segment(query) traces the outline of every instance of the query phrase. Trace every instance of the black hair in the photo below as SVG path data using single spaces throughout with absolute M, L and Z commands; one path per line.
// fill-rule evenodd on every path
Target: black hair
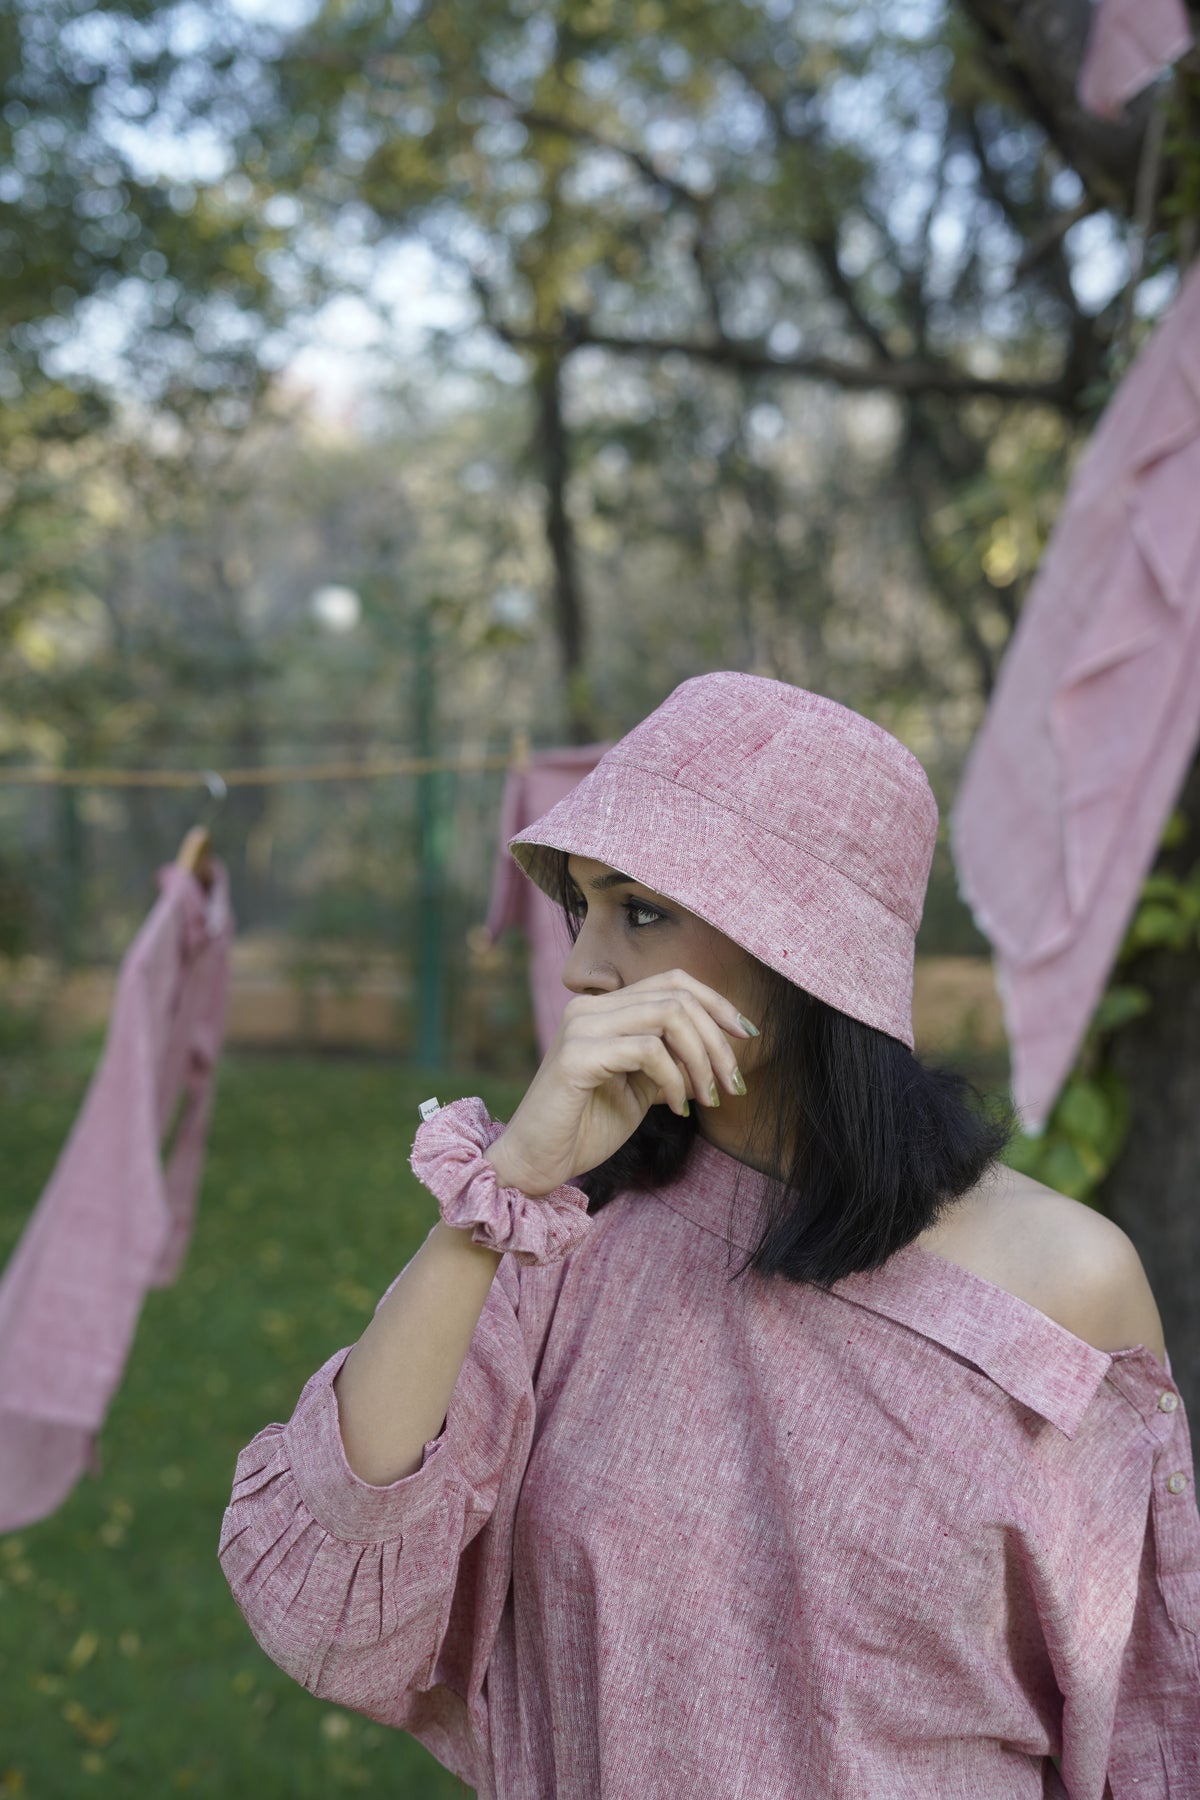
M 830 1006 L 759 961 L 760 995 L 757 1017 L 766 1057 L 758 1075 L 749 1137 L 768 1163 L 758 1242 L 734 1275 L 750 1270 L 824 1288 L 852 1273 L 876 1268 L 934 1224 L 957 1198 L 973 1188 L 1013 1137 L 1017 1122 L 1008 1103 L 984 1096 L 963 1072 L 925 1064 L 899 1040 Z M 588 1196 L 591 1215 L 621 1192 L 667 1184 L 684 1169 L 698 1127 L 696 1110 L 685 1119 L 663 1104 L 652 1106 L 630 1138 L 599 1166 L 572 1179 Z M 573 943 L 583 923 L 566 851 L 552 852 L 552 879 Z

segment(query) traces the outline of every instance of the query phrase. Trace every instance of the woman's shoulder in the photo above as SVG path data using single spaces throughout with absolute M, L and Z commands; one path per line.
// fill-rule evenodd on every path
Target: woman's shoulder
M 1100 1212 L 1002 1164 L 995 1165 L 978 1185 L 950 1208 L 941 1221 L 917 1240 L 920 1245 L 1027 1301 L 1086 1342 L 1109 1352 L 1142 1344 L 1163 1362 L 1164 1348 L 1160 1314 L 1138 1253 L 1127 1233 Z

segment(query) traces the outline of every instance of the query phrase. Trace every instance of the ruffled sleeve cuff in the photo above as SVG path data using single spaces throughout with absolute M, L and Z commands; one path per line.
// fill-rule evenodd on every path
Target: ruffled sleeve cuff
M 481 1097 L 469 1097 L 447 1104 L 420 1124 L 409 1161 L 416 1175 L 438 1200 L 441 1217 L 450 1227 L 470 1229 L 473 1241 L 513 1257 L 519 1264 L 534 1265 L 556 1262 L 577 1247 L 591 1228 L 585 1193 L 566 1183 L 544 1196 L 530 1197 L 515 1188 L 499 1186 L 495 1170 L 482 1153 L 504 1133 L 505 1125 L 492 1120 Z

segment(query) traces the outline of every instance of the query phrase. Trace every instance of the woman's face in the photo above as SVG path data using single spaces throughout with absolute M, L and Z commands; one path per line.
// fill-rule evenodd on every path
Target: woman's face
M 568 857 L 568 872 L 577 890 L 576 904 L 583 917 L 579 935 L 564 964 L 562 980 L 572 994 L 611 993 L 654 974 L 681 968 L 728 999 L 744 1016 L 761 1029 L 759 1010 L 764 1002 L 760 967 L 749 953 L 687 909 L 596 860 L 574 855 Z M 747 1084 L 747 1096 L 731 1095 L 722 1085 L 718 1109 L 702 1104 L 693 1109 L 704 1136 L 735 1154 L 742 1147 L 748 1111 L 754 1098 L 753 1074 L 765 1060 L 764 1039 L 728 1038 Z

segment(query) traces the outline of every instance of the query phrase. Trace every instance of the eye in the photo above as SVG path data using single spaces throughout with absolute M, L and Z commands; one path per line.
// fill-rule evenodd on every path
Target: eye
M 622 903 L 621 910 L 626 914 L 630 930 L 637 931 L 646 929 L 651 925 L 662 920 L 665 916 L 652 906 L 632 897 Z M 581 917 L 587 914 L 587 900 L 577 888 L 570 891 L 570 901 L 575 912 Z

